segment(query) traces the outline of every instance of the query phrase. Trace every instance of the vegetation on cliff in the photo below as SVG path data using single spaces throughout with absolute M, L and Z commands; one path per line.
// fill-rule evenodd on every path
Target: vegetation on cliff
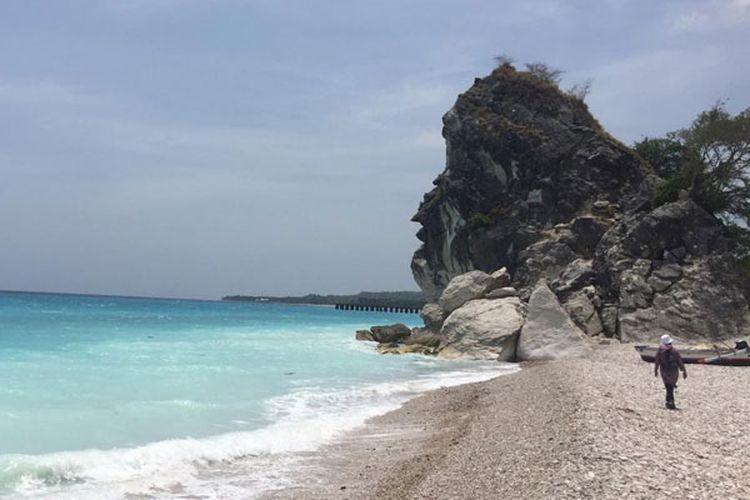
M 672 132 L 661 138 L 647 138 L 635 144 L 636 151 L 652 165 L 657 173 L 666 180 L 657 189 L 657 205 L 677 200 L 680 190 L 686 190 L 692 199 L 708 212 L 719 217 L 726 223 L 748 225 L 750 219 L 750 107 L 734 116 L 726 110 L 724 103 L 720 102 L 700 113 L 689 127 Z

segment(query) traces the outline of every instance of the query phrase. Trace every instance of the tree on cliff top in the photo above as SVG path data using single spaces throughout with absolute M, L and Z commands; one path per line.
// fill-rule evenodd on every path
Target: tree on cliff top
M 527 63 L 526 68 L 527 72 L 536 77 L 555 85 L 559 85 L 562 79 L 563 71 L 559 69 L 551 67 L 543 63 L 538 62 L 534 63 Z
M 657 173 L 665 178 L 665 182 L 659 189 L 657 202 L 675 201 L 680 190 L 687 190 L 693 199 L 706 210 L 730 223 L 742 222 L 745 226 L 750 223 L 750 107 L 733 117 L 726 109 L 723 102 L 719 102 L 709 109 L 700 113 L 689 127 L 667 134 L 665 138 L 647 139 L 635 144 L 636 151 L 654 166 Z

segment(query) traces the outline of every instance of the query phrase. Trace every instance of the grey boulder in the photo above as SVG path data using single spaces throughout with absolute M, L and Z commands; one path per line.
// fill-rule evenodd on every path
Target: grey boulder
M 426 327 L 433 331 L 440 331 L 445 318 L 445 313 L 438 303 L 429 303 L 424 305 L 420 313 L 420 315 L 424 322 Z
M 382 343 L 389 343 L 398 342 L 403 340 L 410 336 L 411 332 L 410 328 L 403 324 L 398 323 L 398 324 L 383 326 L 375 326 L 371 327 L 372 336 L 375 341 Z
M 488 274 L 482 271 L 475 270 L 456 276 L 450 281 L 440 297 L 439 304 L 444 311 L 449 314 L 463 305 L 468 301 L 482 297 L 485 292 L 493 288 L 495 284 L 495 278 Z
M 363 341 L 375 341 L 375 338 L 373 336 L 372 332 L 369 330 L 359 330 L 357 331 L 356 332 L 356 340 Z
M 420 345 L 432 348 L 437 348 L 440 344 L 443 337 L 428 330 L 415 328 L 410 336 L 405 341 L 405 345 Z
M 603 332 L 603 326 L 599 316 L 593 303 L 584 291 L 580 291 L 571 295 L 564 303 L 564 308 L 575 324 L 583 330 L 587 335 L 592 336 L 598 335 Z

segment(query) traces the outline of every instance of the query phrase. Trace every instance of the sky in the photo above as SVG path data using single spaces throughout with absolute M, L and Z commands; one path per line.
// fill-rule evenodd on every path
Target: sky
M 606 129 L 626 143 L 687 126 L 697 113 L 723 98 L 732 113 L 750 106 L 750 0 L 531 0 L 515 2 L 492 0 L 3 0 L 0 4 L 0 289 L 202 298 L 236 294 L 274 295 L 416 289 L 409 268 L 419 226 L 409 220 L 445 161 L 440 118 L 475 79 L 491 72 L 496 55 L 507 54 L 521 63 L 541 61 L 565 71 L 563 87 L 592 78 L 589 107 Z

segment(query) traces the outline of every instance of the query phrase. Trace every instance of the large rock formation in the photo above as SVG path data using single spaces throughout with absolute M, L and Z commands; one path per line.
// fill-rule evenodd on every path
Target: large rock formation
M 666 333 L 681 339 L 717 339 L 746 336 L 750 322 L 750 314 L 733 253 L 736 242 L 724 234 L 722 224 L 690 200 L 684 200 L 661 206 L 649 212 L 632 214 L 610 229 L 597 248 L 594 263 L 598 279 L 598 289 L 603 300 L 616 308 L 618 316 L 616 334 L 625 341 L 648 341 Z
M 721 222 L 687 199 L 657 207 L 652 203 L 659 179 L 637 155 L 607 134 L 580 100 L 562 92 L 553 84 L 505 64 L 474 84 L 443 118 L 447 155 L 445 170 L 437 178 L 412 219 L 423 226 L 416 235 L 423 243 L 412 259 L 413 276 L 432 305 L 424 311 L 432 329 L 445 335 L 442 352 L 461 349 L 483 351 L 487 332 L 501 328 L 508 315 L 491 312 L 500 305 L 528 301 L 536 284 L 543 278 L 575 326 L 590 336 L 618 337 L 624 340 L 652 341 L 664 332 L 685 340 L 747 335 L 750 315 L 745 294 L 747 280 L 737 271 L 736 245 Z M 513 283 L 491 284 L 489 273 L 506 266 Z M 473 271 L 472 286 L 448 285 L 455 277 Z M 503 345 L 497 357 L 507 355 L 508 347 Z M 516 330 L 515 318 L 506 328 Z M 473 334 L 484 340 L 468 340 Z M 490 343 L 504 343 L 498 337 Z
M 443 118 L 447 155 L 445 171 L 434 181 L 436 187 L 426 195 L 413 219 L 423 226 L 416 236 L 425 243 L 414 255 L 412 266 L 415 278 L 430 302 L 437 299 L 452 277 L 474 269 L 489 271 L 506 265 L 513 275 L 519 267 L 518 256 L 528 246 L 545 238 L 545 231 L 558 223 L 571 221 L 578 213 L 590 211 L 596 201 L 608 201 L 626 208 L 635 208 L 649 199 L 641 191 L 647 172 L 629 149 L 608 137 L 580 100 L 564 94 L 554 85 L 505 64 L 486 78 L 477 80 L 467 92 L 459 96 L 454 106 Z

